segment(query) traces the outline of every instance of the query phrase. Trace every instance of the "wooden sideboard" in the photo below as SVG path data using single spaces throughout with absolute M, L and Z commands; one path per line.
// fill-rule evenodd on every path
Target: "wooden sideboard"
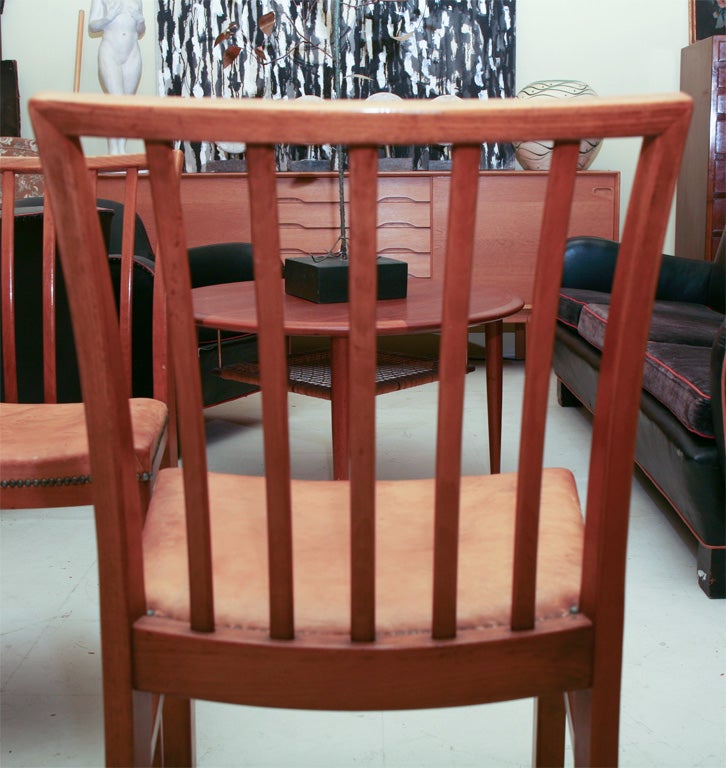
M 475 277 L 507 287 L 527 303 L 531 302 L 535 251 L 543 209 L 546 173 L 525 171 L 481 171 L 475 261 Z M 379 249 L 381 254 L 408 261 L 410 274 L 420 278 L 441 276 L 450 175 L 445 172 L 385 173 L 379 178 Z M 279 186 L 283 257 L 322 253 L 334 247 L 339 230 L 338 178 L 336 173 L 295 174 L 281 173 Z M 246 174 L 204 173 L 183 175 L 181 184 L 189 246 L 250 239 L 249 204 L 250 190 Z M 619 235 L 619 172 L 591 171 L 578 173 L 570 234 L 599 236 L 616 239 Z M 154 243 L 155 231 L 148 185 L 142 180 L 139 193 L 139 211 Z M 121 199 L 121 179 L 110 176 L 99 181 L 98 197 Z M 513 320 L 526 320 L 526 310 Z

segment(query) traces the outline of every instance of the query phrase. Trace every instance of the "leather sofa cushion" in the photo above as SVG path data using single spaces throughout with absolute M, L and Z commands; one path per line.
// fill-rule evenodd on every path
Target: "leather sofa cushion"
M 724 315 L 703 305 L 668 301 L 657 301 L 654 305 L 649 333 L 649 341 L 711 347 L 718 331 L 724 319 Z M 599 349 L 602 349 L 610 299 L 609 294 L 601 294 L 605 300 L 599 300 L 597 292 L 567 289 L 567 294 L 574 294 L 564 301 L 562 295 L 560 301 L 560 314 L 567 312 L 569 318 L 574 318 L 577 302 L 582 302 L 577 311 L 577 320 L 568 322 L 565 316 L 560 318 L 563 322 L 575 326 L 583 337 Z M 591 299 L 581 294 L 596 294 Z
M 694 344 L 710 347 L 724 318 L 724 314 L 702 304 L 673 301 L 656 300 L 648 338 L 653 341 Z M 587 289 L 562 287 L 559 298 L 558 320 L 568 326 L 579 329 L 582 311 L 585 306 L 608 306 L 610 302 L 610 293 Z M 585 333 L 593 338 L 584 337 L 601 349 L 604 333 L 603 317 L 607 319 L 607 311 L 601 318 L 599 312 L 595 312 L 592 316 L 584 319 Z
M 704 305 L 669 301 L 657 301 L 654 306 L 653 315 L 649 332 L 649 340 L 655 342 L 662 342 L 711 347 L 718 331 L 724 319 L 724 315 Z
M 670 410 L 687 429 L 703 437 L 715 437 L 711 399 L 711 374 L 710 367 L 711 347 L 657 342 L 648 342 L 644 370 L 643 387 Z
M 703 437 L 714 438 L 714 429 L 711 402 L 711 348 L 717 332 L 723 320 L 723 315 L 700 305 L 657 302 L 654 311 L 644 368 L 643 387 L 660 402 L 690 431 Z M 603 304 L 587 304 L 581 311 L 577 330 L 583 338 L 597 348 L 602 350 L 609 307 Z

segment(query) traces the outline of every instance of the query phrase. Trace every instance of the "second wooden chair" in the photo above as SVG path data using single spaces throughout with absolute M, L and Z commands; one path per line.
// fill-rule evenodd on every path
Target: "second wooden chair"
M 17 177 L 44 172 L 39 158 L 0 157 L 3 190 L 0 287 L 2 301 L 2 396 L 0 404 L 0 508 L 56 507 L 91 503 L 91 471 L 83 402 L 66 402 L 79 394 L 72 382 L 76 359 L 68 315 L 67 281 L 63 280 L 56 252 L 56 227 L 52 203 L 47 192 L 42 207 L 15 207 Z M 111 173 L 124 175 L 124 204 L 121 253 L 113 257 L 119 288 L 115 301 L 119 311 L 120 343 L 117 351 L 123 361 L 126 392 L 131 397 L 132 345 L 136 342 L 153 343 L 154 398 L 134 398 L 131 403 L 138 481 L 146 500 L 167 450 L 176 448 L 169 445 L 165 340 L 162 281 L 154 281 L 153 296 L 144 296 L 144 320 L 134 316 L 141 290 L 135 279 L 149 268 L 134 258 L 134 233 L 139 173 L 147 168 L 145 154 L 88 157 L 86 163 L 95 187 L 98 174 Z M 100 208 L 95 215 L 101 220 L 107 241 L 113 212 Z M 145 325 L 143 334 L 134 334 L 134 323 Z M 181 152 L 175 158 L 181 171 Z

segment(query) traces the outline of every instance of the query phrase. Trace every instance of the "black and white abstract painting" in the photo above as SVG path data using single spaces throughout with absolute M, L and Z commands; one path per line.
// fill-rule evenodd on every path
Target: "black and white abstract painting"
M 432 98 L 445 95 L 467 98 L 501 98 L 515 96 L 515 0 L 272 0 L 158 0 L 159 84 L 160 94 L 224 98 L 296 98 L 304 95 L 328 98 L 364 98 L 387 91 L 403 98 Z M 510 145 L 485 145 L 482 167 L 494 169 L 513 168 L 513 151 Z M 187 170 L 200 170 L 210 161 L 220 157 L 219 149 L 210 145 L 185 146 Z M 281 171 L 304 148 L 288 148 L 277 156 Z M 337 51 L 334 45 L 334 29 L 339 29 Z M 337 55 L 341 66 L 333 67 Z

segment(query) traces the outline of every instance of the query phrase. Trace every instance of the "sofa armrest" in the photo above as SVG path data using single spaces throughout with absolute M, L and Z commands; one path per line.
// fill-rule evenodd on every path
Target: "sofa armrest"
M 577 237 L 568 239 L 565 251 L 562 283 L 563 287 L 583 289 L 605 292 L 611 291 L 619 244 L 611 240 L 595 237 Z
M 565 251 L 562 286 L 566 287 L 607 292 L 611 291 L 619 247 L 618 242 L 596 237 L 577 237 L 568 239 Z M 710 262 L 667 255 L 663 255 L 656 294 L 657 300 L 678 301 L 705 304 L 709 304 L 709 291 L 714 265 Z

